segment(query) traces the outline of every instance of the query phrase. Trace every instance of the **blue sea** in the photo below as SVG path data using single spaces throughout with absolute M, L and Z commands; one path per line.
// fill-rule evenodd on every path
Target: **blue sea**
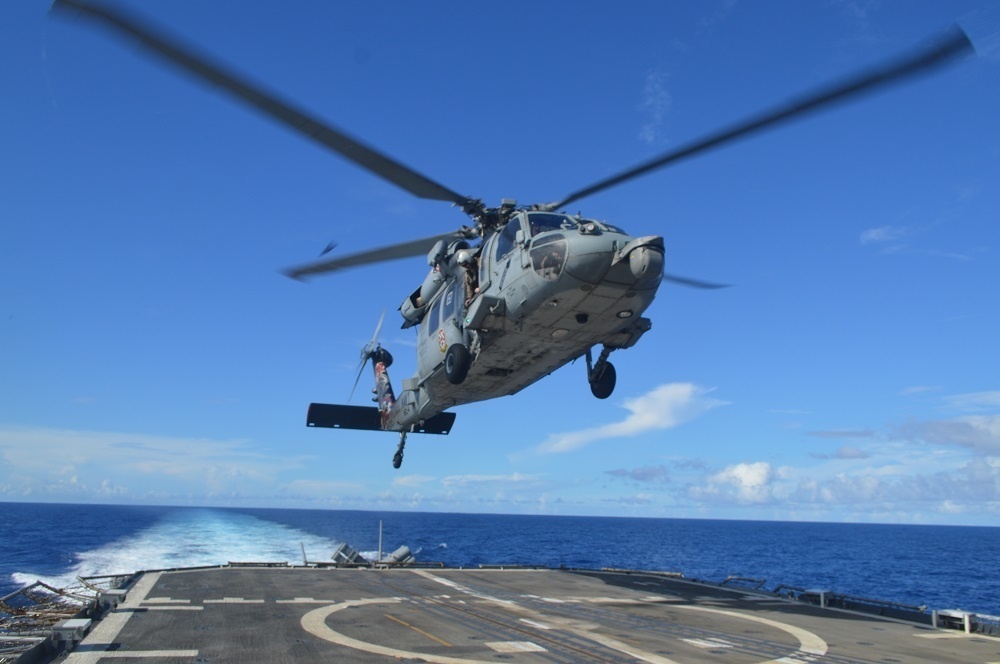
M 767 590 L 783 584 L 943 609 L 961 609 L 1000 616 L 1000 528 L 665 519 L 303 510 L 0 503 L 0 597 L 37 580 L 59 587 L 75 584 L 76 577 L 123 573 L 144 569 L 220 564 L 232 561 L 284 561 L 301 564 L 304 552 L 310 561 L 326 561 L 339 543 L 347 543 L 372 559 L 377 555 L 379 522 L 383 522 L 383 551 L 387 553 L 405 544 L 423 561 L 455 566 L 486 564 L 526 564 L 590 568 L 609 567 L 680 572 L 689 577 L 718 582 L 731 575 L 767 580 Z

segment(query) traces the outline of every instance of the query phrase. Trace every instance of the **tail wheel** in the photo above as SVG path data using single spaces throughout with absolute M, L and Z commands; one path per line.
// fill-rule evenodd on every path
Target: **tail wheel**
M 471 356 L 467 347 L 463 344 L 453 344 L 448 347 L 445 357 L 444 365 L 446 377 L 449 382 L 456 385 L 460 384 L 465 380 L 471 365 Z
M 605 362 L 603 368 L 598 375 L 594 376 L 590 383 L 592 394 L 599 399 L 606 399 L 613 393 L 616 383 L 616 371 L 613 364 L 609 362 Z

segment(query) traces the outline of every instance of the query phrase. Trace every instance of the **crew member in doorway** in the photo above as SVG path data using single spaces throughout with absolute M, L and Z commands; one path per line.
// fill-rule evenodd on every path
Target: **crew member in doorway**
M 458 263 L 465 269 L 465 306 L 467 307 L 474 298 L 479 292 L 479 268 L 478 261 L 472 253 L 463 249 L 458 256 Z

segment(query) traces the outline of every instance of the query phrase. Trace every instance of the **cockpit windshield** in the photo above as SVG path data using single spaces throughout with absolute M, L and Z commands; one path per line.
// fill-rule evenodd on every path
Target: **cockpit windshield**
M 559 230 L 563 231 L 579 229 L 583 232 L 604 232 L 627 235 L 626 231 L 606 222 L 583 218 L 579 216 L 573 217 L 563 214 L 544 212 L 532 212 L 527 214 L 531 237 L 547 232 Z
M 545 232 L 557 230 L 572 230 L 578 227 L 577 222 L 569 216 L 561 214 L 541 212 L 533 212 L 528 214 L 529 225 L 532 237 Z

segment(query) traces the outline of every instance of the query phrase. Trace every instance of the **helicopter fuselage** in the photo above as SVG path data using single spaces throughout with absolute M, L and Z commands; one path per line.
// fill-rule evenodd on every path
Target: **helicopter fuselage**
M 652 323 L 641 315 L 653 301 L 663 274 L 663 239 L 657 235 L 634 239 L 618 228 L 602 222 L 546 212 L 519 212 L 498 232 L 489 235 L 477 250 L 479 291 L 467 299 L 465 269 L 454 261 L 455 254 L 469 246 L 463 240 L 454 243 L 424 281 L 438 285 L 429 302 L 419 308 L 417 374 L 403 383 L 385 428 L 403 432 L 450 407 L 517 393 L 562 366 L 587 354 L 593 346 L 602 345 L 608 352 L 633 346 Z M 458 343 L 469 349 L 470 365 L 462 381 L 454 383 L 447 367 L 449 348 Z M 412 315 L 405 327 L 415 323 Z

